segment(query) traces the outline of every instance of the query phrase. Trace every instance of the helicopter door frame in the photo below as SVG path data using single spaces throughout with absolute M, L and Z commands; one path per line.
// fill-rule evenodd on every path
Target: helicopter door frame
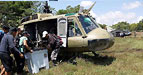
M 73 30 L 73 34 L 74 32 L 73 36 L 68 36 L 68 47 L 72 48 L 73 46 L 74 48 L 77 47 L 75 48 L 84 47 L 84 41 L 83 43 L 84 38 L 81 37 L 85 35 L 84 34 L 81 30 L 82 30 L 81 27 L 78 22 L 75 16 L 70 16 L 69 18 L 68 16 L 68 21 L 73 20 L 74 24 L 73 28 L 74 26 Z M 78 36 L 77 33 L 76 27 L 79 29 L 80 33 Z M 70 26 L 69 23 L 68 26 Z M 75 42 L 76 42 L 76 43 L 75 44 Z
M 57 20 L 57 35 L 60 36 L 63 42 L 62 46 L 65 47 L 67 47 L 67 17 L 58 17 Z

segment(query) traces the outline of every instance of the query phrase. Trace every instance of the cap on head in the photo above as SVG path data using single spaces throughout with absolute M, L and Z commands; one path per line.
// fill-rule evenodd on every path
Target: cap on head
M 10 27 L 10 32 L 17 32 L 17 28 L 16 27 L 12 27 L 11 29 Z
M 43 31 L 43 37 L 42 35 L 43 39 L 48 33 L 47 31 Z
M 25 34 L 29 34 L 26 30 L 25 32 L 24 30 L 23 35 Z

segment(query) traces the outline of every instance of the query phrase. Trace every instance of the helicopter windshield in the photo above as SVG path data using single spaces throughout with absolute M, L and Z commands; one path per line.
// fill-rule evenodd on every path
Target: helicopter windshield
M 86 33 L 88 33 L 94 29 L 99 27 L 98 26 L 89 16 L 80 15 L 78 18 L 79 18 L 79 20 L 81 23 Z

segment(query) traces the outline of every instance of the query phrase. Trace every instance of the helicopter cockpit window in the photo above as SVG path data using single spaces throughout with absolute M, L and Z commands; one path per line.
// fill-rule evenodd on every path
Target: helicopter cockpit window
M 69 37 L 76 36 L 81 36 L 82 34 L 79 28 L 78 27 L 77 23 L 72 19 L 69 19 L 68 22 L 69 30 L 68 28 Z
M 82 34 L 79 28 L 78 27 L 77 23 L 75 23 L 75 35 L 77 36 L 81 36 Z
M 94 29 L 99 27 L 98 26 L 89 16 L 88 16 L 81 15 L 78 17 L 86 33 L 88 33 Z

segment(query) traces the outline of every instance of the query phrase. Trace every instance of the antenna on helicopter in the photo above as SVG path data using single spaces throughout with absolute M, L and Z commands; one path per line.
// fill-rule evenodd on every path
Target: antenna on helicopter
M 89 13 L 95 4 L 97 2 L 94 2 L 92 6 L 84 13 L 88 14 L 89 14 Z
M 52 13 L 52 12 L 49 8 L 51 7 L 48 6 L 48 2 L 46 1 L 43 12 L 46 13 Z

